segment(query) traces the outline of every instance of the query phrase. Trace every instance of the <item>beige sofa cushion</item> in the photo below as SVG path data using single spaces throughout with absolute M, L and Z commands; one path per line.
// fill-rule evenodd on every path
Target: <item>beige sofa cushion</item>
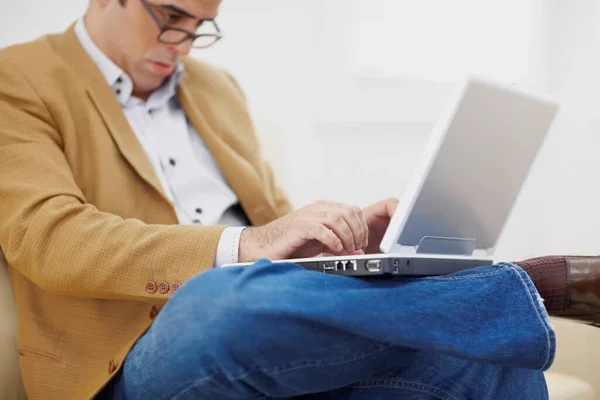
M 0 316 L 3 316 L 0 320 L 0 399 L 5 400 L 17 400 L 26 399 L 25 392 L 22 383 L 20 373 L 16 334 L 16 313 L 13 295 L 8 277 L 8 273 L 5 261 L 0 251 Z
M 555 372 L 546 372 L 545 376 L 548 386 L 549 400 L 594 400 L 596 397 L 593 389 L 590 383 L 580 378 Z
M 593 394 L 582 394 L 581 398 L 593 398 L 600 399 L 600 382 L 598 378 L 600 371 L 600 328 L 590 326 L 559 318 L 551 318 L 556 331 L 557 343 L 557 349 L 555 361 L 549 372 L 546 376 L 549 388 L 554 389 L 555 397 L 550 399 L 569 399 L 577 397 L 567 397 L 568 389 L 577 390 L 584 390 L 582 383 L 590 387 L 586 391 L 591 390 Z M 577 378 L 577 380 L 568 381 L 566 377 Z

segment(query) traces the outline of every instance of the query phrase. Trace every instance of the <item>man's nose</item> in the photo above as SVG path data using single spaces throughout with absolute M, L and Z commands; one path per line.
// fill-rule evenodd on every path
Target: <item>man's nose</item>
M 169 45 L 169 47 L 170 51 L 174 53 L 179 55 L 184 56 L 188 55 L 192 47 L 192 41 L 191 39 L 183 42 L 179 44 L 175 44 Z

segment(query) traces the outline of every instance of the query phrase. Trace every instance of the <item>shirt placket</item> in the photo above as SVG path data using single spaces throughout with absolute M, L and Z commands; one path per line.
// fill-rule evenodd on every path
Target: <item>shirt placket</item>
M 198 201 L 198 190 L 191 190 L 192 186 L 199 189 L 199 185 L 195 185 L 193 180 L 197 171 L 193 163 L 188 143 L 185 142 L 186 121 L 183 115 L 176 112 L 170 112 L 165 105 L 165 109 L 155 112 L 154 116 L 162 122 L 161 116 L 166 112 L 169 116 L 169 129 L 165 126 L 156 132 L 156 137 L 159 144 L 159 157 L 169 186 L 174 195 L 174 200 L 176 211 L 180 217 L 180 223 L 189 224 L 203 224 L 203 218 L 205 211 L 205 206 Z M 158 122 L 155 126 L 162 126 Z

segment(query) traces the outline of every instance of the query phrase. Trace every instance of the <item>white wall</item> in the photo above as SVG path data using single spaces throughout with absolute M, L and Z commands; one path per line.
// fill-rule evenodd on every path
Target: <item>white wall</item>
M 227 37 L 215 47 L 195 54 L 228 69 L 237 77 L 246 92 L 268 156 L 276 168 L 280 180 L 297 207 L 321 198 L 364 205 L 390 195 L 400 196 L 425 143 L 428 133 L 447 94 L 448 86 L 403 78 L 374 70 L 360 69 L 355 50 L 362 37 L 356 33 L 361 16 L 355 13 L 369 0 L 224 0 L 219 22 Z M 501 258 L 512 259 L 546 253 L 570 252 L 599 253 L 600 193 L 597 182 L 600 160 L 596 155 L 600 146 L 599 124 L 600 82 L 596 76 L 600 68 L 599 1 L 532 0 L 530 10 L 536 18 L 533 36 L 522 38 L 529 41 L 527 83 L 560 99 L 563 103 L 563 108 L 517 205 L 498 250 Z M 0 46 L 64 28 L 84 10 L 88 0 L 4 1 L 4 11 L 0 16 Z M 501 0 L 486 0 L 497 7 Z M 394 18 L 382 12 L 381 18 Z
M 553 0 L 546 2 L 553 12 L 548 22 L 548 78 L 549 92 L 562 101 L 562 109 L 527 191 L 526 201 L 520 211 L 521 220 L 514 223 L 514 227 L 523 226 L 522 243 L 513 242 L 510 247 L 523 252 L 576 252 L 600 254 L 600 236 L 597 231 L 600 226 L 600 192 L 599 188 L 600 174 L 600 158 L 597 153 L 600 148 L 600 80 L 596 77 L 600 66 L 600 2 L 592 0 L 572 2 Z

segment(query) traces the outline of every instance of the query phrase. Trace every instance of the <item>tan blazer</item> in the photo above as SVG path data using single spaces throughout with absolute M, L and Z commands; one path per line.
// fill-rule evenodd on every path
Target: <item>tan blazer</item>
M 71 26 L 68 31 L 0 51 L 0 245 L 8 261 L 17 305 L 21 370 L 30 399 L 80 399 L 93 397 L 117 371 L 134 342 L 146 331 L 155 315 L 178 287 L 191 277 L 213 265 L 218 241 L 224 226 L 180 226 L 173 208 L 163 192 L 150 163 L 130 127 L 111 89 L 79 43 Z M 291 208 L 284 194 L 276 187 L 267 164 L 263 161 L 243 96 L 233 79 L 224 72 L 197 61 L 186 59 L 184 76 L 177 95 L 188 117 L 210 150 L 253 224 L 264 224 L 289 212 Z

